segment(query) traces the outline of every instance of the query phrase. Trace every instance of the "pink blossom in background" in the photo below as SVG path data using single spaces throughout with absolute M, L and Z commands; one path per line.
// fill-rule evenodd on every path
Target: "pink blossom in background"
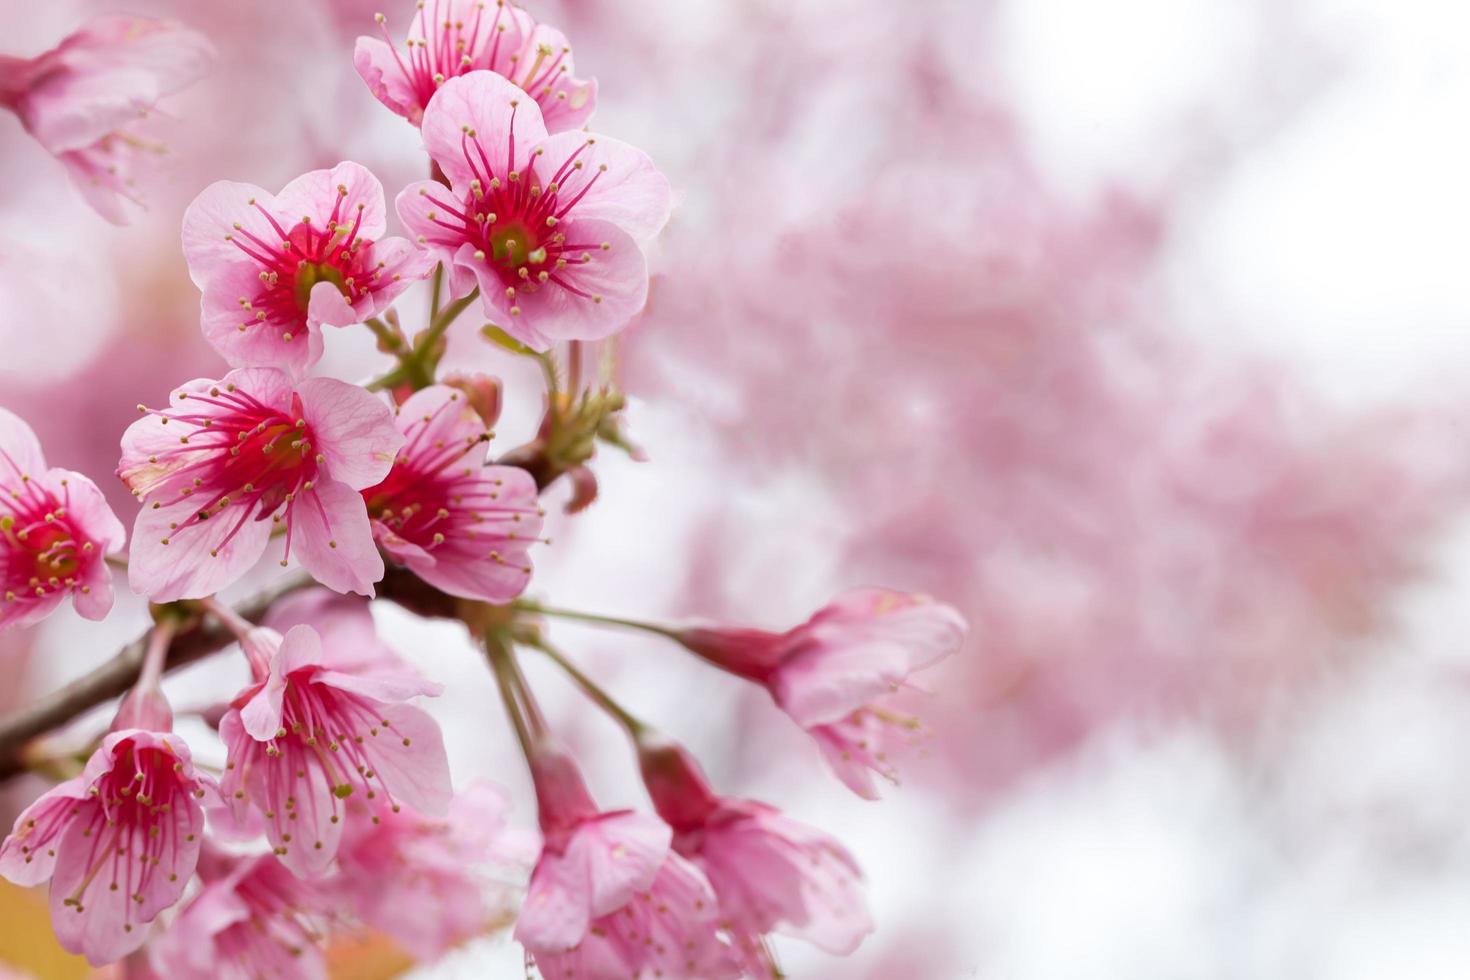
M 266 834 L 282 863 L 300 876 L 319 876 L 334 859 L 349 810 L 346 801 L 357 793 L 370 806 L 408 806 L 433 816 L 444 813 L 452 794 L 440 728 L 427 713 L 406 703 L 413 696 L 438 694 L 440 688 L 409 669 L 357 671 L 337 662 L 313 627 L 298 624 L 282 636 L 266 629 L 255 630 L 246 646 L 256 680 L 235 698 L 219 727 L 230 757 L 220 787 L 241 822 L 252 804 L 265 816 Z
M 442 384 L 413 393 L 395 412 L 405 443 L 385 481 L 363 490 L 376 537 L 386 552 L 431 584 L 455 596 L 505 603 L 524 590 L 532 571 L 527 551 L 538 539 L 543 514 L 534 480 L 524 469 L 484 465 L 484 445 L 491 434 L 465 394 Z
M 105 617 L 113 605 L 112 575 L 105 558 L 122 550 L 126 532 L 91 479 L 69 470 L 48 467 L 38 440 L 23 419 L 0 407 L 0 590 L 0 628 L 25 626 L 43 619 L 69 595 L 78 613 L 93 621 Z
M 376 98 L 391 110 L 418 126 L 433 95 L 447 79 L 480 70 L 492 71 L 513 83 L 536 100 L 549 131 L 559 132 L 581 128 L 596 109 L 596 80 L 583 81 L 574 75 L 571 48 L 562 32 L 536 21 L 508 0 L 428 0 L 417 5 L 403 53 L 397 50 L 386 25 L 389 18 L 378 16 L 383 38 L 358 37 L 354 59 L 355 68 Z
M 215 51 L 203 35 L 174 23 L 121 15 L 97 17 L 62 41 L 58 47 L 30 60 L 0 54 L 0 105 L 17 113 L 27 131 L 64 165 L 75 186 L 98 213 L 114 223 L 125 223 L 130 215 L 124 203 L 141 204 L 133 187 L 135 170 L 164 148 L 138 135 L 138 122 L 154 111 L 159 100 L 198 81 L 208 70 Z
M 320 328 L 323 324 L 342 327 L 362 322 L 383 312 L 408 287 L 429 274 L 433 262 L 404 238 L 385 238 L 386 214 L 381 183 L 357 163 L 344 162 L 329 170 L 316 170 L 298 177 L 275 196 L 251 184 L 221 181 L 209 185 L 185 211 L 183 231 L 184 250 L 192 279 L 202 292 L 202 327 L 205 337 L 234 366 L 280 367 L 299 377 L 320 358 L 323 346 Z
M 542 749 L 532 762 L 544 841 L 513 933 L 544 974 L 614 980 L 643 973 L 714 980 L 740 976 L 740 970 L 727 947 L 718 939 L 715 896 L 700 872 L 670 849 L 671 829 L 656 818 L 631 811 L 599 812 L 572 760 L 558 750 Z
M 430 818 L 406 809 L 377 808 L 374 819 L 348 820 L 338 852 L 338 875 L 332 880 L 345 906 L 370 927 L 382 931 L 417 960 L 431 962 L 454 947 L 513 919 L 519 889 L 509 883 L 523 877 L 535 855 L 521 835 L 506 826 L 505 815 L 510 802 L 502 789 L 480 782 L 456 795 L 445 817 Z
M 279 980 L 326 980 L 327 969 L 320 945 L 323 896 L 315 885 L 298 878 L 271 854 L 236 856 L 206 850 L 199 861 L 204 887 L 182 908 L 167 932 L 149 946 L 149 963 L 158 976 L 183 980 L 253 980 L 267 976 Z
M 81 775 L 55 786 L 22 813 L 0 849 L 0 873 L 15 884 L 34 885 L 51 878 L 51 915 L 57 938 L 67 950 L 85 955 L 93 964 L 109 963 L 140 947 L 148 937 L 147 923 L 179 900 L 195 869 L 204 827 L 203 811 L 199 799 L 213 780 L 194 771 L 188 748 L 177 735 L 123 728 L 106 735 Z
M 304 565 L 327 587 L 370 595 L 384 571 L 358 490 L 385 477 L 402 441 L 387 406 L 361 388 L 332 379 L 311 378 L 293 387 L 288 375 L 272 369 L 250 368 L 230 372 L 222 380 L 197 379 L 173 391 L 167 409 L 147 413 L 126 430 L 118 473 L 142 503 L 134 528 L 128 576 L 134 589 L 157 602 L 208 595 L 236 580 L 261 557 L 276 526 L 283 530 L 288 559 L 294 545 Z
M 478 286 L 485 316 L 513 337 L 540 351 L 558 340 L 595 340 L 622 330 L 643 307 L 647 293 L 646 262 L 642 248 L 666 223 L 670 209 L 670 184 L 643 152 L 616 140 L 573 131 L 549 136 L 538 107 L 513 85 L 491 72 L 473 72 L 442 84 L 426 109 L 422 129 L 426 148 L 450 186 L 428 180 L 407 186 L 395 203 L 404 226 L 445 265 L 452 296 L 466 296 Z
M 956 609 L 927 597 L 869 588 L 848 591 L 812 616 L 807 622 L 782 634 L 746 629 L 691 628 L 676 632 L 678 640 L 692 651 L 720 667 L 765 685 L 778 705 L 814 737 L 834 771 L 854 792 L 870 800 L 879 797 L 871 773 L 897 780 L 891 761 L 893 750 L 911 735 L 918 723 L 900 713 L 888 695 L 904 687 L 911 673 L 929 667 L 959 649 L 967 625 Z

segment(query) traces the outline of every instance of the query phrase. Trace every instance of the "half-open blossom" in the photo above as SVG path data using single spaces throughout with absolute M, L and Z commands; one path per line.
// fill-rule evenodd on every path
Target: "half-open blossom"
M 152 112 L 160 99 L 193 84 L 206 73 L 214 53 L 204 36 L 173 23 L 123 15 L 109 15 L 94 19 L 62 41 L 59 46 L 32 59 L 0 57 L 0 106 L 16 112 L 26 130 L 64 165 L 73 182 L 91 206 L 112 223 L 125 223 L 129 214 L 123 200 L 139 203 L 132 176 L 140 159 L 160 153 L 163 148 L 137 135 L 138 122 Z
M 64 949 L 85 955 L 94 965 L 115 961 L 140 946 L 147 937 L 146 925 L 180 898 L 196 866 L 204 820 L 200 801 L 210 780 L 194 771 L 187 745 L 176 734 L 125 728 L 108 733 L 80 775 L 55 787 L 22 812 L 0 850 L 0 874 L 19 885 L 34 885 L 51 878 L 51 911 L 54 930 Z
M 749 629 L 693 628 L 676 634 L 683 644 L 712 663 L 765 685 L 778 705 L 814 737 L 834 771 L 855 793 L 870 799 L 878 797 L 872 772 L 894 779 L 889 750 L 911 734 L 917 723 L 891 707 L 891 695 L 905 686 L 908 676 L 957 651 L 968 627 L 956 609 L 921 596 L 876 589 L 855 589 L 840 596 L 800 626 L 781 634 Z
M 431 815 L 443 815 L 452 794 L 441 731 L 429 715 L 405 702 L 417 695 L 439 693 L 440 688 L 409 669 L 360 671 L 350 668 L 356 652 L 325 649 L 318 632 L 301 624 L 282 636 L 264 627 L 252 631 L 243 641 L 256 680 L 236 697 L 219 726 L 229 757 L 220 790 L 237 812 L 252 804 L 263 813 L 268 839 L 283 863 L 300 876 L 316 876 L 325 870 L 337 852 L 349 796 L 360 793 L 363 801 L 378 801 L 390 809 L 405 805 Z
M 431 818 L 408 809 L 377 808 L 374 819 L 347 820 L 338 852 L 338 873 L 330 880 L 346 906 L 367 925 L 387 935 L 418 961 L 431 961 L 460 944 L 499 925 L 509 925 L 519 889 L 507 883 L 513 878 L 521 881 L 535 855 L 505 823 L 507 799 L 503 789 L 481 782 L 456 795 L 445 818 Z
M 377 539 L 387 553 L 430 584 L 453 595 L 499 603 L 510 600 L 524 590 L 532 571 L 527 550 L 538 539 L 542 517 L 535 481 L 527 471 L 513 466 L 484 466 L 485 444 L 490 435 L 482 418 L 461 390 L 438 384 L 415 393 L 397 411 L 397 424 L 406 441 L 385 481 L 363 491 Z
M 402 440 L 387 406 L 362 388 L 332 379 L 314 377 L 295 386 L 284 372 L 263 368 L 233 370 L 221 380 L 196 379 L 171 392 L 168 409 L 148 411 L 124 432 L 119 474 L 143 504 L 134 526 L 129 571 L 132 588 L 156 602 L 210 595 L 241 577 L 263 554 L 274 529 L 283 531 L 287 561 L 294 548 L 305 568 L 328 588 L 371 595 L 384 570 L 359 491 L 385 477 Z
M 348 326 L 381 314 L 396 296 L 430 271 L 434 262 L 405 238 L 385 238 L 386 216 L 382 185 L 366 168 L 348 161 L 328 170 L 316 170 L 294 179 L 276 196 L 252 184 L 224 181 L 211 184 L 189 206 L 183 220 L 183 247 L 193 281 L 201 291 L 202 327 L 205 337 L 234 366 L 264 366 L 284 368 L 299 376 L 320 358 L 323 347 L 320 325 Z
M 670 185 L 645 154 L 616 140 L 575 131 L 549 136 L 539 108 L 516 86 L 491 72 L 475 72 L 446 81 L 430 101 L 421 126 L 425 145 L 450 186 L 428 180 L 408 186 L 395 202 L 404 226 L 446 266 L 451 295 L 464 296 L 478 285 L 486 317 L 517 339 L 541 351 L 558 340 L 602 338 L 623 328 L 644 306 L 648 284 L 647 264 L 640 244 L 661 230 L 670 211 Z
M 48 615 L 70 594 L 76 611 L 88 619 L 101 620 L 113 605 L 112 578 L 104 557 L 121 549 L 125 539 L 124 529 L 93 482 L 81 474 L 47 466 L 38 441 L 26 422 L 0 407 L 0 591 L 0 628 L 31 624 Z
M 571 49 L 563 33 L 539 23 L 507 0 L 419 0 L 403 54 L 396 49 L 381 14 L 378 19 L 384 38 L 359 37 L 354 56 L 355 67 L 372 92 L 386 107 L 418 126 L 434 93 L 448 79 L 477 70 L 489 70 L 511 81 L 537 101 L 550 132 L 580 129 L 595 109 L 596 82 L 579 80 L 574 74 Z
M 728 947 L 718 938 L 716 897 L 698 869 L 670 850 L 671 828 L 654 817 L 630 811 L 598 812 L 572 760 L 559 752 L 542 749 L 532 760 L 544 841 L 514 933 L 545 976 L 605 980 L 660 976 L 688 980 L 720 980 L 741 973 Z
M 319 945 L 322 933 L 322 895 L 317 886 L 296 877 L 272 854 L 240 856 L 207 851 L 201 856 L 199 871 L 206 884 L 171 922 L 168 929 L 149 946 L 149 962 L 158 977 L 176 980 L 326 980 L 326 960 Z
M 702 870 L 718 898 L 721 921 L 748 974 L 766 980 L 779 976 L 763 938 L 767 933 L 778 932 L 805 940 L 835 955 L 849 955 L 874 928 L 863 895 L 861 872 L 850 852 L 829 835 L 785 817 L 779 810 L 759 802 L 720 797 L 711 789 L 698 764 L 681 746 L 653 735 L 639 737 L 639 757 L 644 780 L 658 813 L 674 829 L 673 848 Z

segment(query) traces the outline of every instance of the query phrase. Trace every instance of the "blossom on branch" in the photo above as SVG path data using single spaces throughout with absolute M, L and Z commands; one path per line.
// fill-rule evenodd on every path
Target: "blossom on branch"
M 362 669 L 356 650 L 325 644 L 312 626 L 297 625 L 283 636 L 267 628 L 258 628 L 242 641 L 256 680 L 236 697 L 219 725 L 229 756 L 220 790 L 242 824 L 250 804 L 262 811 L 267 837 L 281 862 L 301 877 L 321 876 L 336 856 L 350 797 L 359 794 L 371 806 L 377 801 L 391 810 L 405 805 L 430 815 L 443 815 L 452 795 L 441 730 L 429 715 L 405 702 L 418 695 L 437 695 L 441 688 L 407 667 Z
M 385 238 L 386 212 L 381 184 L 365 167 L 345 161 L 330 170 L 316 170 L 294 179 L 276 196 L 252 184 L 224 181 L 211 184 L 191 203 L 183 219 L 183 247 L 193 281 L 201 291 L 201 324 L 205 338 L 234 366 L 262 366 L 282 368 L 299 377 L 322 356 L 321 325 L 349 326 L 379 315 L 404 290 L 430 273 L 434 261 L 404 238 Z
M 644 976 L 705 980 L 739 977 L 740 970 L 727 946 L 718 938 L 717 907 L 710 885 L 693 865 L 670 850 L 671 828 L 654 817 L 630 811 L 599 812 L 570 758 L 559 752 L 543 748 L 532 762 L 544 841 L 514 933 L 545 976 L 605 980 Z
M 922 596 L 866 587 L 844 593 L 801 625 L 783 633 L 737 628 L 691 628 L 676 633 L 681 643 L 711 663 L 765 685 L 776 703 L 813 736 L 831 767 L 850 789 L 867 799 L 879 796 L 871 773 L 896 779 L 889 753 L 917 728 L 917 723 L 892 706 L 892 695 L 904 688 L 910 675 L 957 651 L 968 627 L 956 609 Z
M 261 367 L 232 371 L 221 380 L 197 379 L 173 391 L 168 409 L 148 411 L 124 432 L 119 475 L 144 505 L 135 522 L 129 572 L 132 588 L 156 602 L 208 596 L 241 577 L 263 555 L 274 528 L 283 531 L 287 560 L 294 547 L 307 571 L 329 588 L 371 595 L 384 572 L 359 490 L 384 478 L 402 441 L 387 406 L 364 389 L 332 379 L 312 378 L 293 386 L 286 373 Z
M 436 90 L 448 79 L 479 70 L 489 70 L 511 81 L 537 101 L 549 131 L 558 132 L 581 128 L 595 109 L 597 81 L 577 79 L 574 73 L 571 48 L 562 32 L 535 22 L 530 15 L 506 0 L 419 0 L 403 53 L 397 51 L 381 14 L 378 19 L 383 38 L 359 37 L 353 64 L 376 98 L 391 110 L 418 126 Z
M 52 925 L 63 947 L 99 965 L 114 961 L 141 946 L 147 937 L 147 924 L 180 899 L 198 860 L 204 820 L 200 799 L 213 781 L 194 770 L 188 748 L 176 734 L 124 727 L 105 736 L 81 775 L 57 785 L 22 812 L 0 850 L 0 874 L 16 884 L 29 886 L 50 879 Z
M 572 131 L 549 136 L 539 108 L 520 89 L 491 72 L 475 72 L 445 81 L 426 108 L 422 128 L 425 145 L 450 186 L 429 180 L 407 186 L 396 199 L 397 212 L 408 231 L 446 266 L 451 296 L 465 296 L 478 286 L 485 316 L 508 334 L 538 351 L 558 341 L 600 339 L 623 329 L 644 307 L 648 285 L 647 263 L 641 247 L 664 226 L 670 211 L 670 184 L 643 152 L 613 139 Z
M 78 613 L 91 620 L 102 620 L 113 606 L 112 576 L 104 558 L 121 550 L 126 532 L 94 483 L 79 473 L 47 466 L 39 441 L 25 421 L 0 407 L 0 591 L 0 628 L 33 624 L 48 615 L 69 595 Z
M 428 583 L 454 596 L 503 603 L 522 593 L 532 571 L 527 551 L 540 534 L 542 515 L 536 483 L 526 470 L 512 466 L 485 466 L 485 444 L 491 434 L 465 394 L 442 384 L 415 393 L 397 409 L 397 423 L 405 441 L 386 480 L 363 491 L 377 540 L 386 552 Z

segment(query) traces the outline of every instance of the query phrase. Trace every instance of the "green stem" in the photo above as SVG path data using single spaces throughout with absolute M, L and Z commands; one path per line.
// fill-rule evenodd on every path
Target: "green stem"
M 378 318 L 374 317 L 363 321 L 365 325 L 372 331 L 378 340 L 380 349 L 388 353 L 395 353 L 400 349 L 402 342 L 400 337 L 388 325 Z
M 509 661 L 510 652 L 502 637 L 496 632 L 486 633 L 484 640 L 487 658 L 498 687 L 506 713 L 511 722 L 524 755 L 528 760 L 532 757 L 533 743 L 528 725 L 517 699 L 516 683 Z
M 429 314 L 429 321 L 432 323 L 438 315 L 440 306 L 443 275 L 443 266 L 442 262 L 436 265 L 432 278 L 431 289 L 431 298 Z
M 635 741 L 648 730 L 647 726 L 621 706 L 605 691 L 580 670 L 555 648 L 544 641 L 537 641 L 533 645 L 545 654 L 576 683 L 586 696 L 621 725 Z
M 477 286 L 467 295 L 451 303 L 438 312 L 432 320 L 427 332 L 418 345 L 417 350 L 426 350 L 434 344 L 465 309 L 479 297 L 479 290 Z
M 530 600 L 518 600 L 512 604 L 519 611 L 559 618 L 596 624 L 626 628 L 653 633 L 680 643 L 678 631 L 672 628 L 635 620 L 546 606 Z

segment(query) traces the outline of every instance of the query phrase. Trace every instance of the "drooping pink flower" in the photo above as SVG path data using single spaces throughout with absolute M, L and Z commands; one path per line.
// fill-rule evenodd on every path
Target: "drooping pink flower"
M 359 37 L 353 64 L 376 98 L 391 110 L 418 126 L 435 92 L 448 79 L 479 70 L 489 70 L 511 81 L 537 101 L 549 131 L 559 132 L 581 128 L 595 109 L 597 82 L 575 78 L 571 48 L 562 32 L 536 22 L 529 14 L 505 0 L 419 0 L 403 54 L 396 49 L 383 17 L 377 17 L 384 38 Z
M 718 899 L 721 920 L 748 974 L 764 979 L 779 976 L 762 937 L 773 931 L 803 939 L 834 955 L 850 955 L 874 927 L 863 896 L 861 871 L 850 853 L 829 835 L 785 817 L 779 810 L 759 802 L 720 797 L 712 790 L 697 762 L 680 746 L 660 737 L 639 736 L 640 768 L 656 810 L 674 831 L 673 848 L 705 873 Z
M 532 761 L 544 841 L 514 933 L 545 976 L 608 980 L 659 976 L 689 980 L 719 980 L 739 976 L 740 970 L 728 947 L 719 939 L 715 896 L 700 871 L 670 849 L 671 829 L 658 819 L 631 811 L 598 812 L 572 760 L 556 750 L 542 749 Z
M 51 911 L 54 930 L 64 949 L 85 955 L 94 965 L 111 962 L 138 948 L 147 937 L 146 924 L 179 900 L 196 866 L 204 820 L 200 802 L 210 778 L 195 772 L 186 743 L 175 734 L 126 728 L 109 733 L 89 760 L 82 774 L 51 789 L 22 813 L 0 849 L 0 874 L 17 884 L 30 886 L 51 878 Z
M 415 393 L 397 411 L 397 424 L 406 441 L 385 481 L 363 491 L 376 536 L 385 551 L 429 583 L 452 595 L 501 603 L 522 593 L 531 576 L 528 547 L 538 539 L 542 518 L 535 481 L 527 471 L 516 467 L 484 465 L 484 444 L 490 435 L 482 418 L 461 391 L 438 384 Z
M 539 108 L 511 83 L 491 72 L 475 72 L 446 81 L 430 101 L 421 126 L 425 145 L 450 186 L 427 180 L 408 186 L 395 202 L 403 225 L 446 266 L 451 295 L 464 297 L 478 285 L 486 317 L 517 339 L 541 351 L 557 340 L 602 338 L 622 329 L 643 307 L 647 292 L 647 265 L 640 243 L 654 236 L 668 220 L 670 185 L 645 154 L 616 140 L 573 131 L 548 136 Z
M 440 688 L 408 668 L 357 670 L 356 650 L 325 647 L 318 632 L 302 624 L 281 635 L 265 628 L 254 629 L 243 642 L 256 680 L 237 696 L 219 726 L 229 757 L 220 789 L 240 820 L 251 803 L 263 813 L 268 838 L 283 863 L 299 876 L 320 876 L 336 855 L 349 798 L 359 792 L 366 801 L 382 800 L 389 809 L 406 805 L 430 815 L 443 815 L 452 795 L 441 730 L 428 714 L 404 702 L 417 695 L 439 693 Z
M 968 627 L 956 609 L 921 596 L 876 589 L 857 589 L 844 593 L 801 625 L 782 634 L 748 629 L 694 628 L 678 632 L 679 640 L 700 656 L 725 669 L 765 685 L 778 705 L 813 736 L 833 770 L 853 791 L 868 799 L 878 798 L 872 772 L 895 778 L 888 751 L 915 727 L 917 723 L 894 710 L 888 702 L 912 674 L 957 651 Z
M 205 189 L 189 206 L 183 220 L 183 247 L 193 281 L 201 291 L 202 329 L 207 340 L 234 366 L 280 367 L 299 376 L 320 358 L 323 347 L 320 325 L 349 326 L 380 314 L 400 293 L 432 270 L 433 260 L 404 238 L 385 238 L 386 212 L 381 184 L 367 169 L 350 161 L 328 170 L 316 170 L 294 179 L 277 196 L 251 184 L 219 180 Z
M 76 187 L 96 211 L 113 223 L 124 224 L 129 216 L 123 200 L 139 203 L 132 176 L 140 159 L 161 152 L 163 148 L 137 135 L 137 122 L 151 113 L 160 99 L 187 87 L 206 75 L 214 51 L 204 36 L 173 23 L 122 15 L 97 17 L 62 41 L 61 45 L 33 59 L 0 58 L 0 105 L 15 112 L 28 132 L 64 165 Z
M 172 392 L 168 409 L 149 412 L 125 431 L 118 474 L 144 504 L 134 525 L 129 571 L 132 588 L 156 602 L 210 595 L 242 576 L 263 553 L 274 528 L 283 528 L 288 558 L 294 547 L 304 567 L 328 588 L 371 595 L 384 570 L 359 490 L 383 479 L 402 441 L 387 406 L 360 387 L 327 378 L 311 378 L 293 387 L 288 375 L 273 369 L 249 368 L 232 371 L 219 381 L 197 378 Z
M 452 800 L 446 818 L 433 818 L 405 809 L 378 808 L 375 820 L 359 819 L 347 821 L 338 851 L 338 874 L 331 880 L 345 905 L 363 922 L 389 936 L 416 960 L 432 961 L 450 949 L 512 918 L 516 888 L 495 881 L 508 881 L 512 871 L 523 875 L 533 857 L 505 826 L 506 794 L 497 787 L 483 783 L 471 786 Z
M 199 871 L 205 882 L 203 889 L 180 911 L 167 930 L 149 946 L 149 963 L 158 976 L 181 980 L 323 980 L 328 976 L 320 943 L 323 930 L 323 896 L 317 886 L 296 877 L 272 854 L 235 857 L 207 850 L 201 857 Z
M 38 440 L 26 422 L 0 407 L 0 591 L 0 628 L 32 624 L 47 616 L 69 594 L 78 613 L 94 621 L 105 617 L 113 605 L 113 585 L 104 556 L 120 551 L 125 541 L 124 529 L 93 482 L 79 473 L 47 466 Z

